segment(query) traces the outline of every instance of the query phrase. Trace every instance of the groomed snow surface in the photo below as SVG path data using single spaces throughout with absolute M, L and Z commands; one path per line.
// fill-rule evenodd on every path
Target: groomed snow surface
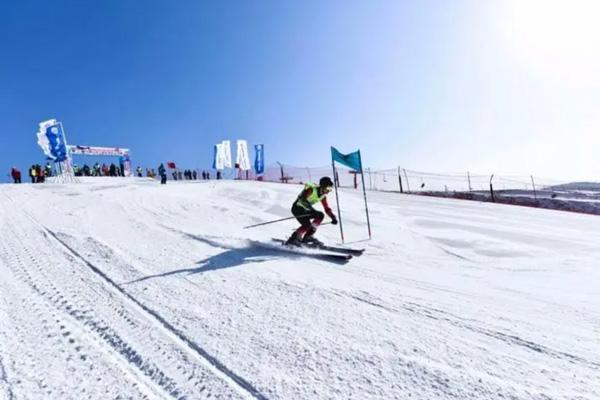
M 367 240 L 362 193 L 347 188 L 339 193 L 347 246 L 366 248 L 365 254 L 343 265 L 279 251 L 257 243 L 288 236 L 297 223 L 290 221 L 244 230 L 242 226 L 289 216 L 289 208 L 301 186 L 241 181 L 170 182 L 165 186 L 145 179 L 91 178 L 78 184 L 0 185 L 0 399 L 556 399 L 600 399 L 600 218 L 596 216 L 479 202 L 368 192 L 373 239 Z M 322 241 L 339 244 L 339 228 L 324 224 L 317 234 Z

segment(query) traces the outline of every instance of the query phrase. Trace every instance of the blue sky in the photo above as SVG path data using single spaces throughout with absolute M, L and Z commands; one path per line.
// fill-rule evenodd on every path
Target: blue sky
M 224 139 L 246 139 L 251 144 L 264 143 L 267 163 L 281 162 L 302 166 L 328 165 L 330 144 L 346 152 L 361 148 L 365 164 L 377 168 L 406 168 L 439 172 L 475 171 L 592 180 L 598 173 L 600 82 L 600 33 L 593 18 L 600 9 L 593 1 L 413 1 L 52 1 L 15 1 L 0 2 L 0 117 L 3 122 L 0 146 L 3 169 L 44 161 L 35 137 L 38 122 L 55 117 L 63 122 L 70 144 L 130 147 L 134 164 L 154 167 L 161 161 L 174 160 L 182 167 L 209 168 L 213 144 Z

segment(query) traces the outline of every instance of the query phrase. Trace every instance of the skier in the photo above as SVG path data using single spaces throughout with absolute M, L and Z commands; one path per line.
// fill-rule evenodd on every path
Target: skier
M 310 182 L 305 184 L 304 188 L 292 206 L 291 211 L 301 225 L 290 237 L 285 244 L 299 246 L 302 244 L 309 244 L 319 246 L 324 244 L 314 237 L 316 230 L 323 220 L 324 216 L 323 212 L 315 210 L 312 206 L 320 201 L 326 213 L 331 219 L 331 223 L 335 225 L 338 221 L 328 204 L 326 196 L 333 188 L 333 181 L 328 177 L 322 177 L 319 182 L 319 185 Z

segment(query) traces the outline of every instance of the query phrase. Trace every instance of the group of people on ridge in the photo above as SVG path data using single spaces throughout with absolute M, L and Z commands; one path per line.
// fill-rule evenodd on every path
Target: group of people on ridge
M 334 184 L 330 178 L 326 176 L 321 178 L 318 185 L 311 182 L 305 184 L 303 189 L 298 196 L 292 205 L 291 210 L 292 214 L 298 221 L 300 225 L 292 234 L 286 242 L 287 245 L 300 246 L 304 244 L 317 245 L 324 244 L 314 236 L 318 228 L 324 219 L 325 215 L 323 212 L 316 210 L 313 206 L 320 202 L 324 210 L 331 220 L 332 224 L 336 225 L 338 221 L 327 201 L 327 195 L 332 191 Z M 33 165 L 29 170 L 29 175 L 33 183 L 43 182 L 45 176 L 52 176 L 52 169 L 49 162 L 45 169 L 38 165 Z M 158 173 L 161 178 L 161 184 L 165 184 L 167 180 L 167 171 L 162 162 L 158 168 Z M 21 172 L 14 166 L 11 171 L 11 176 L 15 183 L 21 183 Z M 97 176 L 104 172 L 97 163 L 92 170 L 92 174 Z M 193 173 L 186 171 L 186 178 L 193 179 Z M 139 166 L 136 170 L 138 176 L 141 176 L 142 171 Z M 108 175 L 111 176 L 111 169 L 117 170 L 115 165 L 113 168 L 109 168 Z M 209 178 L 203 171 L 203 179 Z M 84 172 L 87 177 L 89 170 Z

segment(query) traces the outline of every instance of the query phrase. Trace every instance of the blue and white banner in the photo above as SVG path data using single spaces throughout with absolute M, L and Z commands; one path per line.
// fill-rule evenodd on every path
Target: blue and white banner
M 264 172 L 264 146 L 263 144 L 259 144 L 254 146 L 255 150 L 255 159 L 254 166 L 256 174 L 263 174 Z
M 216 169 L 218 153 L 219 149 L 217 144 L 216 143 L 213 147 L 213 159 L 212 168 L 215 169 Z
M 45 155 L 50 159 L 56 162 L 62 162 L 68 159 L 68 152 L 64 134 L 61 123 L 53 119 L 39 123 L 39 130 L 37 134 L 39 147 L 41 147 Z

